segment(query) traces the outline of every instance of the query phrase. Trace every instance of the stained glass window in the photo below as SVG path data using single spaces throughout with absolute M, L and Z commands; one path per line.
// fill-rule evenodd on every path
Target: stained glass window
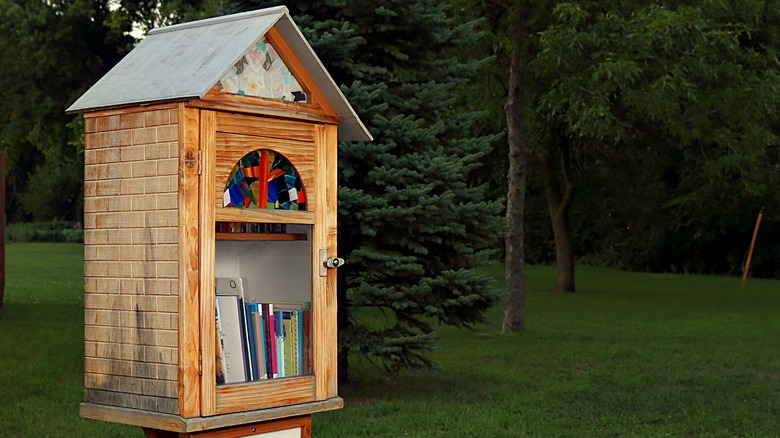
M 259 208 L 293 210 L 306 210 L 306 198 L 301 180 L 290 161 L 280 153 L 265 149 L 251 152 L 239 160 L 233 168 L 228 178 L 223 195 L 223 206 L 241 208 Z
M 263 37 L 221 78 L 218 84 L 218 90 L 230 93 L 298 102 L 307 102 L 307 97 L 305 92 L 278 54 L 268 41 Z

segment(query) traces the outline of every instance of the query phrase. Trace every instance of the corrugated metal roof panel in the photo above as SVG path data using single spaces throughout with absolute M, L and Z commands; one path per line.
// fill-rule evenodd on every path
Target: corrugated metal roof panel
M 339 139 L 347 141 L 371 141 L 371 136 L 288 14 L 287 8 L 282 6 L 169 26 L 150 31 L 146 38 L 82 96 L 68 108 L 67 112 L 77 112 L 145 103 L 203 97 L 232 66 L 243 56 L 256 41 L 275 25 L 330 104 L 343 120 L 343 124 L 339 126 Z

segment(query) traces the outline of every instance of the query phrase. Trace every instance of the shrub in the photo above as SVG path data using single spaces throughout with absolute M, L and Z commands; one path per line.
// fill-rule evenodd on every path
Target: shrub
M 83 242 L 83 229 L 80 222 L 58 221 L 52 221 L 50 222 L 14 223 L 7 224 L 5 236 L 6 242 L 59 242 L 76 243 Z

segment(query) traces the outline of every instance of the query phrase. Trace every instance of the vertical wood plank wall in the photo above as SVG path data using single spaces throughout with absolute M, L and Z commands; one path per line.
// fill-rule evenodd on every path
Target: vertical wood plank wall
M 178 413 L 178 310 L 179 277 L 178 248 L 178 110 L 176 105 L 159 105 L 138 109 L 97 112 L 85 115 L 84 251 L 85 267 L 84 301 L 85 331 L 85 402 L 174 414 Z
M 336 287 L 337 275 L 335 269 L 328 269 L 325 278 L 315 278 L 316 288 L 319 292 L 312 304 L 316 315 L 320 318 L 315 320 L 313 329 L 314 361 L 316 379 L 316 400 L 322 400 L 337 396 L 338 391 L 337 370 L 337 298 Z M 319 201 L 315 215 L 316 228 L 315 249 L 326 249 L 328 257 L 338 257 L 337 248 L 337 134 L 335 125 L 318 125 L 315 130 L 317 146 L 316 153 L 316 189 Z M 314 257 L 317 270 L 321 261 Z

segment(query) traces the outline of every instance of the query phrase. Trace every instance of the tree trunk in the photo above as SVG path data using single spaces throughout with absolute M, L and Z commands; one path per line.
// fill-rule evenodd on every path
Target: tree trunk
M 558 174 L 555 170 L 554 146 L 548 149 L 548 153 L 541 158 L 541 168 L 550 219 L 554 235 L 556 254 L 556 277 L 555 290 L 563 292 L 575 292 L 575 275 L 574 252 L 572 234 L 569 218 L 569 210 L 574 194 L 574 185 L 571 178 L 570 149 L 568 142 L 564 139 L 556 146 L 559 153 L 560 175 L 562 181 L 558 181 Z
M 507 207 L 508 230 L 506 236 L 506 297 L 502 332 L 523 332 L 525 328 L 525 286 L 524 215 L 528 153 L 524 128 L 525 117 L 524 92 L 523 87 L 526 75 L 525 60 L 521 53 L 527 30 L 524 20 L 516 20 L 513 35 L 513 48 L 509 73 L 509 89 L 505 110 L 508 132 L 508 155 L 509 161 Z

